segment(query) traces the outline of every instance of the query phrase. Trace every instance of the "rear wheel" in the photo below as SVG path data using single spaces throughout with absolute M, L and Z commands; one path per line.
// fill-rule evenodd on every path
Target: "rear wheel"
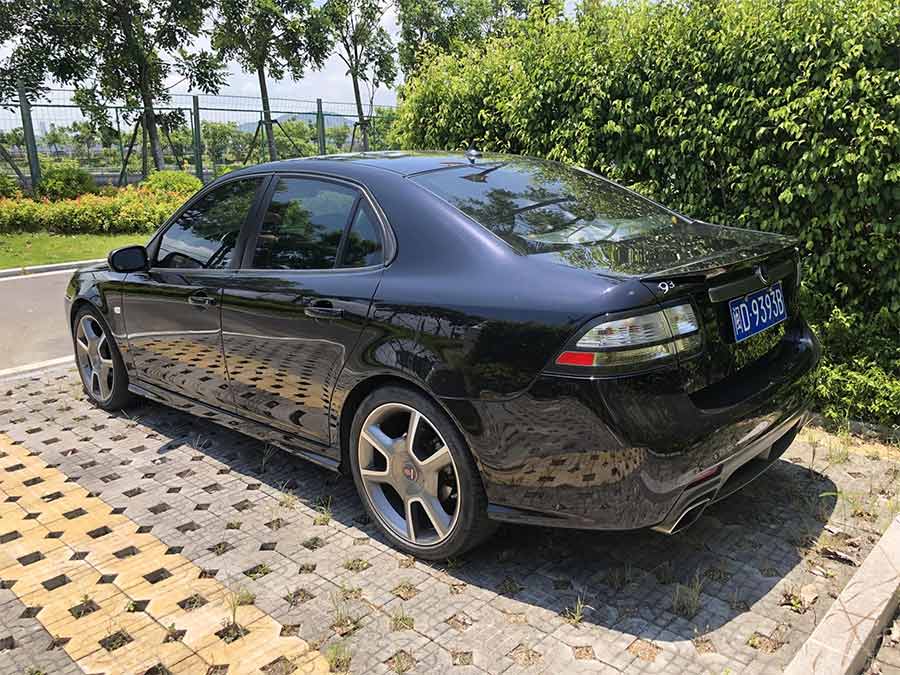
M 84 307 L 77 312 L 73 324 L 74 346 L 76 362 L 85 392 L 93 403 L 106 410 L 116 410 L 124 407 L 134 399 L 128 390 L 128 379 L 121 356 L 107 325 L 93 308 Z
M 355 484 L 369 514 L 380 529 L 396 547 L 425 559 L 443 559 L 458 555 L 479 543 L 495 529 L 486 513 L 487 501 L 478 471 L 461 435 L 451 419 L 430 400 L 418 392 L 398 386 L 389 386 L 371 393 L 357 409 L 351 431 L 350 463 Z

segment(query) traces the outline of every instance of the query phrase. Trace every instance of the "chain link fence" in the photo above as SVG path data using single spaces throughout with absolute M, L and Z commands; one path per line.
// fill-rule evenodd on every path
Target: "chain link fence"
M 35 174 L 33 163 L 43 168 L 57 162 L 74 161 L 91 173 L 98 184 L 120 185 L 144 178 L 153 167 L 152 154 L 140 110 L 112 104 L 105 108 L 105 124 L 90 120 L 76 103 L 73 90 L 49 90 L 40 100 L 28 101 L 21 96 L 19 100 L 0 103 L 0 173 L 14 175 L 25 188 L 30 187 Z M 230 169 L 270 159 L 261 100 L 255 97 L 173 94 L 169 100 L 153 106 L 166 167 L 192 172 L 206 182 Z M 388 132 L 394 118 L 394 107 L 364 104 L 362 123 L 354 103 L 278 98 L 270 98 L 273 138 L 278 158 L 297 157 L 373 149 L 389 149 Z

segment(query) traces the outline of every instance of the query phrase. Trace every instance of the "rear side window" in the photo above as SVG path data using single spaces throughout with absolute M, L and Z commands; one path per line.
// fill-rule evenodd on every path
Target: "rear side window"
M 163 234 L 157 254 L 155 266 L 163 268 L 201 269 L 223 269 L 228 267 L 243 224 L 253 203 L 261 178 L 231 181 L 209 192 L 189 206 Z
M 599 178 L 554 162 L 522 158 L 505 158 L 501 160 L 486 160 L 470 165 L 460 165 L 412 176 L 412 180 L 428 189 L 506 241 L 521 253 L 530 254 L 564 250 L 582 244 L 625 241 L 671 230 L 674 226 L 688 221 L 632 193 Z
M 374 216 L 366 202 L 361 202 L 347 236 L 341 261 L 340 267 L 361 267 L 379 264 L 383 259 L 381 238 L 379 234 L 380 229 Z
M 301 178 L 279 178 L 270 203 L 263 218 L 254 253 L 252 267 L 256 269 L 291 269 L 296 270 L 325 269 L 334 268 L 342 236 L 359 193 L 352 188 L 332 182 Z

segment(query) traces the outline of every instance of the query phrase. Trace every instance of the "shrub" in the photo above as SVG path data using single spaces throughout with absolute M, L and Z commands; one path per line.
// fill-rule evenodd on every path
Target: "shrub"
M 41 179 L 38 191 L 38 196 L 53 200 L 72 199 L 84 194 L 97 192 L 97 187 L 91 175 L 74 161 L 64 161 L 45 165 L 41 170 Z
M 541 156 L 587 166 L 631 185 L 680 211 L 706 220 L 794 235 L 807 254 L 804 271 L 811 317 L 822 335 L 827 354 L 813 393 L 828 411 L 840 406 L 868 419 L 900 422 L 895 396 L 900 377 L 896 354 L 900 300 L 900 126 L 897 115 L 900 87 L 900 11 L 893 0 L 712 0 L 700 3 L 585 0 L 575 18 L 562 18 L 552 9 L 535 10 L 527 20 L 508 22 L 506 32 L 479 45 L 461 45 L 455 54 L 433 54 L 404 86 L 396 126 L 397 139 L 405 147 L 496 150 Z
M 0 197 L 9 198 L 19 197 L 21 193 L 19 184 L 17 180 L 11 176 L 4 174 L 0 174 Z
M 165 170 L 151 173 L 149 176 L 142 184 L 145 188 L 154 192 L 172 193 L 187 197 L 199 190 L 203 184 L 198 178 L 186 172 L 173 170 Z
M 184 199 L 172 193 L 158 193 L 139 187 L 129 186 L 118 191 L 113 195 L 86 194 L 74 199 L 56 201 L 0 198 L 0 234 L 10 232 L 32 232 L 43 231 L 60 234 L 141 233 L 154 231 L 180 206 Z

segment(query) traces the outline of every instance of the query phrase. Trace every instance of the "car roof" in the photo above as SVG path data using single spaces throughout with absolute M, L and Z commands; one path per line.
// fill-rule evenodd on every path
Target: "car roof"
M 346 170 L 354 169 L 353 173 L 358 175 L 359 169 L 371 168 L 375 170 L 386 171 L 405 176 L 457 166 L 476 165 L 487 162 L 493 162 L 504 155 L 472 151 L 464 152 L 447 152 L 399 151 L 398 150 L 334 154 L 302 158 L 285 159 L 244 168 L 231 174 L 255 173 L 262 170 L 279 172 L 302 171 L 320 172 L 334 174 L 343 174 L 342 167 Z

